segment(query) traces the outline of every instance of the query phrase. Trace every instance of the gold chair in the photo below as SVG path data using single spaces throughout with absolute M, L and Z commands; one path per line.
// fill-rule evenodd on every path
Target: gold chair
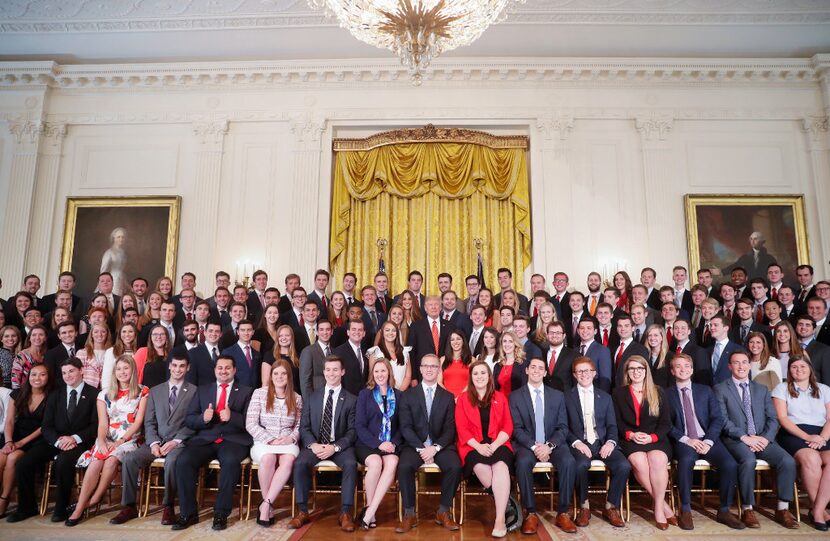
M 221 476 L 221 469 L 219 461 L 215 459 L 210 461 L 207 466 L 200 469 L 197 485 L 197 509 L 201 509 L 203 501 L 204 491 L 218 492 L 218 488 L 210 487 L 205 487 L 205 477 L 206 471 L 212 470 L 217 471 Z M 249 458 L 245 458 L 241 463 L 240 482 L 236 485 L 240 492 L 239 499 L 239 514 L 240 520 L 243 516 L 245 493 L 245 477 L 247 469 L 251 462 Z
M 611 473 L 603 460 L 596 459 L 592 459 L 588 471 L 590 473 L 604 472 L 605 476 L 605 484 L 604 489 L 588 488 L 588 494 L 606 494 L 610 486 L 610 477 Z M 627 479 L 622 505 L 623 509 L 627 509 L 630 515 L 630 497 L 628 483 Z M 575 490 L 573 496 L 573 518 L 576 519 L 579 507 L 581 502 L 577 502 L 577 495 Z M 553 500 L 551 497 L 551 509 L 553 509 Z
M 415 477 L 415 507 L 416 517 L 419 513 L 419 500 L 421 495 L 430 496 L 436 495 L 441 496 L 440 485 L 438 489 L 432 488 L 422 488 L 422 479 L 429 475 L 441 474 L 441 470 L 439 466 L 434 464 L 422 464 L 416 472 Z M 398 517 L 399 521 L 403 521 L 403 504 L 401 491 L 398 490 L 397 498 L 398 506 Z M 455 513 L 456 498 L 453 498 L 452 509 L 453 516 L 457 516 Z
M 755 469 L 756 475 L 754 492 L 756 496 L 756 502 L 760 500 L 760 496 L 764 494 L 771 494 L 775 492 L 774 488 L 762 488 L 762 472 L 771 472 L 774 468 L 766 461 L 761 459 L 757 459 Z M 798 485 L 797 487 L 797 480 L 794 484 L 794 494 L 795 518 L 797 522 L 801 523 Z M 740 494 L 740 490 L 737 490 L 737 497 L 739 516 L 742 516 L 743 512 Z
M 261 494 L 261 487 L 253 488 L 255 476 L 254 474 L 259 468 L 259 463 L 252 461 L 247 469 L 247 481 L 246 510 L 244 520 L 249 520 L 252 506 L 252 492 L 258 492 Z M 291 516 L 295 516 L 295 506 L 296 508 L 295 496 L 293 487 L 290 483 L 283 487 L 291 492 Z
M 319 487 L 317 481 L 317 475 L 320 473 L 334 473 L 343 471 L 333 461 L 329 460 L 322 460 L 315 465 L 312 470 L 312 484 L 310 496 L 311 500 L 309 508 L 312 513 L 316 507 L 316 496 L 318 493 L 325 494 L 338 494 L 342 492 L 340 485 Z M 356 503 L 358 499 L 358 484 L 356 481 L 354 500 Z M 358 472 L 360 474 L 362 466 L 358 464 Z
M 644 493 L 648 492 L 643 488 L 630 488 L 630 483 L 627 480 L 625 492 L 626 507 L 624 520 L 629 523 L 631 514 L 630 507 L 630 495 L 632 492 L 636 494 Z M 667 488 L 670 498 L 670 504 L 672 511 L 676 513 L 676 509 L 673 485 L 673 475 L 674 471 L 671 462 L 667 464 L 667 468 L 669 475 L 669 482 Z
M 156 458 L 143 470 L 140 489 L 140 499 L 142 503 L 139 513 L 139 517 L 146 517 L 149 512 L 149 503 L 151 491 L 155 493 L 155 502 L 158 507 L 159 499 L 158 495 L 159 491 L 163 492 L 165 488 L 163 481 L 164 476 L 163 474 L 165 462 L 165 458 Z

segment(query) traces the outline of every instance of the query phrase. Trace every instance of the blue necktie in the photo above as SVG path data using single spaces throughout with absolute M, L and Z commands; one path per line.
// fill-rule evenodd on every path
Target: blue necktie
M 755 424 L 751 406 L 751 400 L 747 382 L 741 383 L 742 393 L 742 406 L 747 419 L 747 429 L 748 435 L 752 436 L 756 435 L 756 426 Z
M 426 400 L 427 418 L 428 422 L 431 415 L 431 411 L 433 403 L 433 388 L 428 386 L 427 391 Z M 426 442 L 425 442 L 427 446 L 432 445 L 431 436 L 430 438 L 428 434 Z
M 544 415 L 541 389 L 535 389 L 536 396 L 535 403 L 535 442 L 545 442 Z
M 720 343 L 715 343 L 714 349 L 711 361 L 712 363 L 712 368 L 713 372 L 716 372 L 722 352 L 722 347 Z

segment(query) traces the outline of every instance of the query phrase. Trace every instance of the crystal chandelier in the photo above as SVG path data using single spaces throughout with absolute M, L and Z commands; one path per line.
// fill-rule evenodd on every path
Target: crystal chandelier
M 505 8 L 512 3 L 522 3 L 526 0 L 307 0 L 312 9 L 323 9 L 337 17 L 341 26 L 348 29 L 356 38 L 368 44 L 393 51 L 410 71 L 413 84 L 421 85 L 423 72 L 433 58 L 443 53 L 473 43 L 490 25 L 499 21 L 506 13 Z

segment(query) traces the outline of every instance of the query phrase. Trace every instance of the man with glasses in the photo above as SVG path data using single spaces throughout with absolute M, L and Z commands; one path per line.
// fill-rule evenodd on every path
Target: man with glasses
M 592 460 L 602 460 L 610 473 L 610 483 L 602 516 L 613 526 L 622 528 L 625 524 L 619 512 L 623 491 L 631 470 L 629 462 L 617 447 L 618 439 L 618 431 L 612 397 L 607 393 L 593 385 L 597 367 L 589 357 L 581 356 L 574 361 L 572 368 L 577 385 L 568 391 L 566 402 L 569 430 L 567 437 L 567 443 L 576 462 L 575 487 L 579 509 L 577 515 L 576 526 L 587 527 L 590 517 L 590 508 L 588 496 L 588 472 Z
M 565 325 L 560 321 L 549 322 L 546 332 L 548 346 L 543 352 L 543 357 L 545 361 L 547 374 L 545 378 L 545 384 L 560 391 L 565 392 L 574 386 L 571 368 L 573 363 L 577 356 L 576 352 L 565 345 L 566 333 Z
M 419 524 L 415 509 L 415 477 L 421 464 L 436 464 L 441 470 L 441 498 L 435 522 L 452 532 L 460 529 L 451 514 L 452 502 L 461 479 L 461 462 L 456 448 L 455 405 L 453 395 L 438 384 L 440 365 L 437 355 L 429 353 L 422 357 L 420 366 L 421 382 L 403 393 L 399 406 L 400 430 L 404 440 L 397 471 L 404 508 L 403 519 L 396 529 L 396 533 L 407 533 Z
M 307 293 L 304 288 L 298 286 L 291 292 L 291 308 L 280 315 L 278 325 L 282 325 L 286 324 L 292 327 L 295 334 L 304 330 L 305 323 L 302 315 L 302 311 L 307 299 Z
M 185 322 L 195 320 L 195 313 L 196 295 L 194 291 L 190 289 L 186 289 L 180 292 L 179 298 L 180 304 L 173 322 L 176 329 L 182 329 Z

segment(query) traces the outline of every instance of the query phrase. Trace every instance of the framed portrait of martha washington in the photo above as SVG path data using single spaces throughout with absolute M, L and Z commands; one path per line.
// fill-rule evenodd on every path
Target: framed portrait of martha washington
M 768 265 L 775 262 L 781 265 L 785 274 L 785 280 L 791 280 L 796 276 L 795 269 L 798 264 L 809 264 L 809 256 L 803 200 L 803 195 L 685 195 L 685 202 L 690 271 L 692 275 L 700 268 L 710 268 L 718 281 L 728 280 L 734 267 L 746 268 L 748 278 L 759 277 L 766 278 Z
M 91 293 L 97 285 L 97 277 L 101 272 L 108 271 L 113 275 L 113 293 L 119 295 L 129 290 L 132 279 L 138 276 L 146 278 L 151 289 L 161 276 L 175 276 L 181 197 L 76 197 L 67 199 L 61 267 L 62 271 L 73 271 L 77 276 L 76 290 L 83 295 Z

